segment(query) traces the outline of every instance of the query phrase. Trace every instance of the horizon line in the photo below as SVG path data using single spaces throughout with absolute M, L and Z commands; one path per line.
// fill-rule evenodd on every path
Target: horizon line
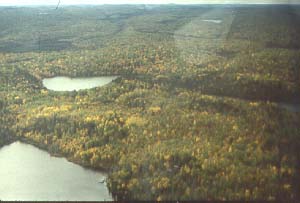
M 292 3 L 283 2 L 277 3 L 256 3 L 238 2 L 234 2 L 230 3 L 104 3 L 102 4 L 98 3 L 94 4 L 90 3 L 84 4 L 85 3 L 79 4 L 71 4 L 73 3 L 67 4 L 60 4 L 60 7 L 65 6 L 92 6 L 111 5 L 300 5 L 300 1 L 299 3 L 292 2 Z M 28 7 L 47 6 L 56 6 L 56 4 L 0 4 L 0 7 Z

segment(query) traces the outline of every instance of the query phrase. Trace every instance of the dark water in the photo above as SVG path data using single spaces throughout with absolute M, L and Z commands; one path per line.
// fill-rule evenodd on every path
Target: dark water
M 298 104 L 281 103 L 277 104 L 282 108 L 290 112 L 292 112 L 296 113 L 300 112 L 300 105 Z
M 0 200 L 4 200 L 8 201 L 13 200 L 25 200 L 30 201 L 34 200 L 49 201 L 59 200 L 60 201 L 72 200 L 89 201 L 95 201 L 112 200 L 112 199 L 105 184 L 99 183 L 99 180 L 103 180 L 105 178 L 105 174 L 87 169 L 73 163 L 69 162 L 64 158 L 51 157 L 48 153 L 33 146 L 19 142 L 16 142 L 0 149 Z

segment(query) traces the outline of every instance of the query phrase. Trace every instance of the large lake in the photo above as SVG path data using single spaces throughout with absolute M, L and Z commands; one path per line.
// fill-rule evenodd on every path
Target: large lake
M 99 180 L 103 180 L 105 178 L 105 174 L 91 170 L 86 169 L 80 166 L 70 162 L 63 158 L 52 157 L 48 153 L 33 146 L 19 142 L 14 143 L 0 148 L 0 200 L 4 200 L 8 201 L 13 200 L 21 200 L 30 201 L 34 200 L 49 201 L 57 200 L 58 201 L 68 200 L 89 201 L 94 201 L 113 200 L 105 184 L 99 183 Z
M 103 86 L 111 82 L 119 76 L 107 76 L 99 77 L 79 78 L 74 78 L 64 77 L 58 76 L 60 77 L 47 78 L 43 79 L 43 84 L 47 89 L 55 91 L 72 91 L 77 90 L 75 91 L 86 89 L 91 89 L 91 88 Z

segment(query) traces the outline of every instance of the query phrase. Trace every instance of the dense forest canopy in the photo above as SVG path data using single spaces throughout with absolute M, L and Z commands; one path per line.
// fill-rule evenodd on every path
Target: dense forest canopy
M 68 6 L 55 9 L 48 7 L 0 7 L 0 146 L 18 140 L 33 144 L 85 166 L 108 172 L 108 188 L 116 199 L 155 200 L 186 200 L 209 199 L 232 200 L 296 200 L 299 196 L 300 187 L 299 126 L 299 113 L 297 109 L 300 99 L 300 6 L 253 6 L 237 5 L 233 6 L 169 5 L 160 6 L 130 5 L 116 6 L 104 5 L 89 7 Z M 87 90 L 67 92 L 48 91 L 42 84 L 42 79 L 56 76 L 83 77 L 117 75 L 117 79 L 108 85 Z M 294 108 L 283 108 L 290 105 Z

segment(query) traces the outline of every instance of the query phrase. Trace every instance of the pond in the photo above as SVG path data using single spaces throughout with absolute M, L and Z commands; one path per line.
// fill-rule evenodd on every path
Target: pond
M 46 201 L 64 201 L 68 200 L 79 201 L 96 201 L 113 200 L 105 184 L 98 182 L 106 178 L 105 174 L 84 168 L 68 161 L 64 158 L 52 157 L 48 153 L 33 146 L 19 142 L 14 143 L 0 148 L 0 178 L 1 182 L 0 187 L 0 200 L 4 201 L 19 200 L 31 201 L 35 200 Z
M 201 21 L 208 22 L 219 24 L 223 21 L 222 20 L 218 20 L 208 19 L 207 20 L 203 20 Z
M 119 76 L 110 76 L 96 77 L 78 78 L 74 78 L 64 77 L 58 76 L 60 77 L 47 78 L 43 79 L 43 84 L 47 89 L 55 91 L 72 91 L 77 90 L 75 91 L 81 90 L 94 88 L 103 86 L 111 82 L 117 78 Z

